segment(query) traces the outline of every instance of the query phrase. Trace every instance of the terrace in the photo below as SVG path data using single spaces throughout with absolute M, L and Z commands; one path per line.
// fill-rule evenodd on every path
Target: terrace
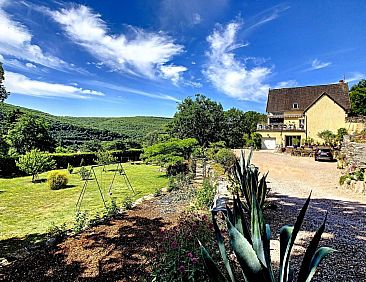
M 298 126 L 294 124 L 293 124 L 273 123 L 271 124 L 258 124 L 257 127 L 257 131 L 292 131 L 303 132 L 305 131 L 305 127 L 304 125 L 300 125 Z

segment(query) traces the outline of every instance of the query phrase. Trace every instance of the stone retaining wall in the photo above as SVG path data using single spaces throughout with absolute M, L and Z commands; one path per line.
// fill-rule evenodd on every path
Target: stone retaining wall
M 354 164 L 356 167 L 366 169 L 366 143 L 361 143 L 351 142 L 349 136 L 345 136 L 344 139 L 342 146 L 342 152 L 346 157 L 347 163 L 352 164 Z

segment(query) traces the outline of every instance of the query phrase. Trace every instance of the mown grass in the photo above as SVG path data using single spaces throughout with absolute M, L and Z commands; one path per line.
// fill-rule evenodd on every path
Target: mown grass
M 69 175 L 69 180 L 68 187 L 60 190 L 50 190 L 44 181 L 39 183 L 33 184 L 30 177 L 21 177 L 10 179 L 0 179 L 0 240 L 43 234 L 53 225 L 59 225 L 66 223 L 68 227 L 72 227 L 75 218 L 76 208 L 76 204 L 84 183 L 78 174 L 79 168 L 75 168 L 73 174 Z M 154 193 L 156 189 L 165 187 L 168 181 L 164 174 L 158 171 L 158 167 L 145 165 L 133 165 L 125 163 L 123 166 L 136 194 L 129 190 L 122 176 L 117 173 L 111 195 L 108 192 L 114 173 L 116 165 L 112 165 L 106 166 L 106 172 L 103 172 L 101 167 L 96 168 L 96 174 L 107 203 L 110 203 L 111 197 L 115 197 L 119 206 L 124 198 L 128 196 L 134 200 L 148 194 Z M 105 209 L 95 180 L 89 180 L 84 199 L 81 206 L 81 211 L 87 212 L 92 217 L 98 212 L 102 213 Z M 47 179 L 47 172 L 39 175 L 41 181 Z

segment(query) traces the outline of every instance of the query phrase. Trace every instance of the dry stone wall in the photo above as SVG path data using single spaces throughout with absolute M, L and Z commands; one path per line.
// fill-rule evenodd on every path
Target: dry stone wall
M 345 136 L 344 139 L 342 146 L 342 153 L 345 154 L 346 158 L 348 164 L 353 164 L 358 168 L 366 169 L 366 143 L 361 143 L 351 142 L 350 140 L 350 136 Z

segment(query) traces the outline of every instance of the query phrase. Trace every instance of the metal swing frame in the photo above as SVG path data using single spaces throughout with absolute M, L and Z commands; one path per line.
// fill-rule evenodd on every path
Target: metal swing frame
M 102 188 L 98 180 L 97 176 L 95 172 L 95 168 L 99 167 L 103 167 L 103 170 L 105 170 L 105 164 L 100 164 L 102 165 L 92 165 L 90 168 L 88 177 L 85 181 L 81 191 L 79 195 L 78 200 L 76 204 L 76 210 L 78 214 L 80 211 L 82 202 L 85 195 L 88 184 L 90 180 L 95 180 L 97 184 L 100 195 L 103 202 L 103 204 L 106 210 L 108 210 L 104 195 L 103 196 Z M 108 191 L 109 195 L 112 195 L 112 191 L 114 182 L 118 173 L 123 176 L 125 183 L 127 186 L 134 194 L 135 195 L 136 193 L 132 186 L 124 169 L 121 162 L 118 162 L 111 182 L 109 186 L 109 190 Z M 92 175 L 93 175 L 95 179 L 92 179 L 88 178 Z

